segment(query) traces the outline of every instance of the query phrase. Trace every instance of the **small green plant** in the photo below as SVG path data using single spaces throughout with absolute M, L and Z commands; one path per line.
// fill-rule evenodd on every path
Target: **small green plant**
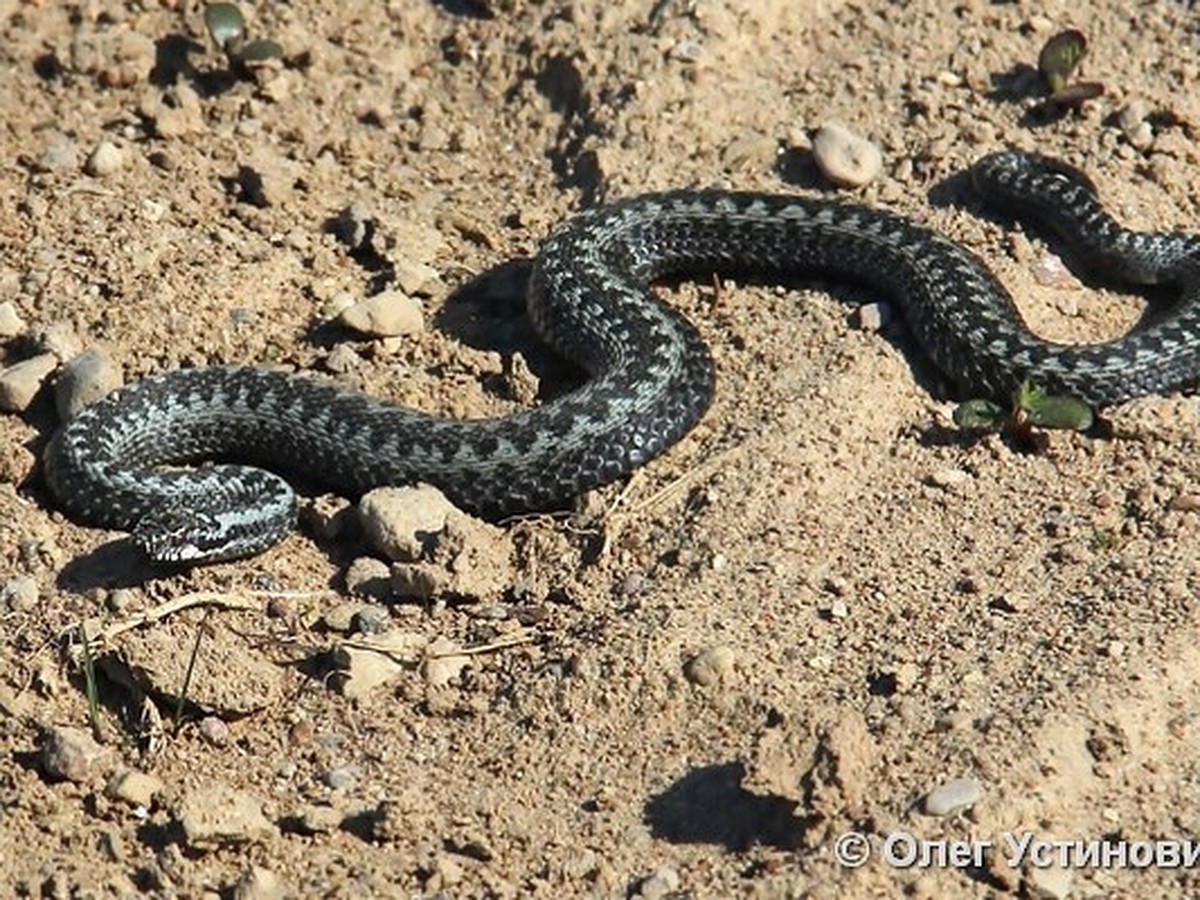
M 1027 380 L 1017 389 L 1010 408 L 1006 408 L 990 400 L 976 399 L 966 401 L 955 408 L 953 415 L 954 422 L 960 428 L 978 430 L 1003 430 L 1025 435 L 1034 427 L 1084 431 L 1092 427 L 1094 417 L 1091 408 L 1074 397 L 1059 395 L 1049 395 Z
M 1056 34 L 1047 41 L 1040 52 L 1038 60 L 1038 71 L 1051 92 L 1050 102 L 1060 108 L 1077 108 L 1087 101 L 1103 95 L 1105 91 L 1104 84 L 1097 82 L 1083 82 L 1071 83 L 1070 77 L 1087 53 L 1087 41 L 1083 33 L 1075 29 L 1069 29 Z
M 89 720 L 93 736 L 98 741 L 103 740 L 103 731 L 100 713 L 99 693 L 94 660 L 91 650 L 90 638 L 87 631 L 86 622 L 81 621 L 79 625 L 79 637 L 82 649 L 82 664 L 85 683 L 85 693 L 88 705 Z
M 245 19 L 235 3 L 212 3 L 205 6 L 204 14 L 205 25 L 211 38 L 227 57 L 233 67 L 243 70 L 249 70 L 273 60 L 281 59 L 284 54 L 282 46 L 273 40 L 259 38 L 247 40 Z
M 175 708 L 174 725 L 174 730 L 177 735 L 183 723 L 183 714 L 186 707 L 187 699 L 199 654 L 202 640 L 207 627 L 208 615 L 206 614 L 197 629 L 195 641 L 188 662 L 183 682 L 180 689 Z

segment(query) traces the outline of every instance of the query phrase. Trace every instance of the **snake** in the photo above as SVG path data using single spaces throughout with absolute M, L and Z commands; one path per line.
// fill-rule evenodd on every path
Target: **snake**
M 824 197 L 695 189 L 640 195 L 585 210 L 552 229 L 532 263 L 526 293 L 527 314 L 540 339 L 587 374 L 581 386 L 543 404 L 494 419 L 439 418 L 305 374 L 248 366 L 206 366 L 168 371 L 123 387 L 74 414 L 48 443 L 43 459 L 47 484 L 64 511 L 81 523 L 130 532 L 133 541 L 153 562 L 192 565 L 252 556 L 282 540 L 295 525 L 297 500 L 289 479 L 298 478 L 354 499 L 379 486 L 430 484 L 466 512 L 492 519 L 567 509 L 577 496 L 628 475 L 679 441 L 707 411 L 716 389 L 713 357 L 695 325 L 652 291 L 659 280 L 723 272 L 787 284 L 813 275 L 864 284 L 890 299 L 923 352 L 956 392 L 1004 400 L 1027 381 L 1098 407 L 1189 387 L 1200 377 L 1200 238 L 1188 234 L 1132 232 L 1107 213 L 1091 180 L 1080 170 L 1054 159 L 1012 150 L 988 154 L 969 169 L 969 182 L 987 206 L 1057 235 L 1080 264 L 1098 277 L 1128 286 L 1163 284 L 1178 288 L 1179 298 L 1168 313 L 1112 340 L 1090 344 L 1060 344 L 1036 336 L 1026 324 L 1011 295 L 976 254 L 907 217 L 861 204 Z

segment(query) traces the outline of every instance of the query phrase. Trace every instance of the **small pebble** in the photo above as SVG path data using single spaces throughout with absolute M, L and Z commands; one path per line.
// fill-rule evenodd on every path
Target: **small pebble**
M 943 468 L 935 471 L 928 476 L 927 482 L 934 486 L 946 489 L 957 487 L 971 480 L 971 474 L 959 468 Z
M 384 291 L 343 310 L 337 318 L 341 324 L 363 334 L 378 337 L 418 334 L 424 329 L 422 304 L 417 300 L 399 291 Z
M 923 804 L 924 811 L 931 816 L 944 817 L 974 806 L 984 795 L 979 783 L 972 779 L 952 779 L 931 791 L 924 799 Z
M 678 891 L 681 881 L 678 871 L 672 867 L 662 866 L 640 883 L 637 896 L 645 900 L 658 900 L 674 894 Z
M 1118 124 L 1129 143 L 1137 149 L 1146 149 L 1153 143 L 1154 137 L 1153 127 L 1147 120 L 1151 111 L 1149 105 L 1144 101 L 1135 99 L 1121 109 L 1118 115 Z
M 251 866 L 239 879 L 234 888 L 233 895 L 233 900 L 282 900 L 289 895 L 289 890 L 278 874 L 271 870 L 258 866 Z
M 465 873 L 463 866 L 451 855 L 447 853 L 439 853 L 434 858 L 430 867 L 429 874 L 424 883 L 425 892 L 432 892 L 436 895 L 445 895 L 446 889 L 461 882 Z
M 1068 290 L 1079 290 L 1082 286 L 1078 280 L 1057 254 L 1049 253 L 1044 253 L 1039 255 L 1032 268 L 1032 273 L 1036 282 L 1040 285 Z
M 337 670 L 332 683 L 346 697 L 357 700 L 368 698 L 375 690 L 396 680 L 415 667 L 428 642 L 425 636 L 393 629 L 381 635 L 360 638 L 354 645 L 343 644 L 334 648 L 333 659 Z
M 33 334 L 33 340 L 39 352 L 50 353 L 54 355 L 61 361 L 66 361 L 79 355 L 83 352 L 83 344 L 76 329 L 67 322 L 58 321 L 38 328 Z
M 458 678 L 470 662 L 470 657 L 459 652 L 461 648 L 454 642 L 440 635 L 429 644 L 423 670 L 426 683 L 434 687 L 445 687 Z
M 301 747 L 310 743 L 313 739 L 315 735 L 315 727 L 311 721 L 307 719 L 301 719 L 292 724 L 288 731 L 288 743 L 293 747 Z
M 381 606 L 371 605 L 359 608 L 351 618 L 350 627 L 351 633 L 366 634 L 371 635 L 380 634 L 388 630 L 392 625 L 392 621 L 387 609 Z
M 358 780 L 358 773 L 355 766 L 343 766 L 330 769 L 325 773 L 324 780 L 327 786 L 334 790 L 344 790 L 354 786 Z
M 190 847 L 204 849 L 262 841 L 277 834 L 277 828 L 262 814 L 262 800 L 255 796 L 220 784 L 191 790 L 183 796 L 173 812 L 182 832 L 184 843 Z
M 58 359 L 52 352 L 42 354 L 19 362 L 0 370 L 0 411 L 17 413 L 24 412 L 31 404 L 45 381 L 58 365 Z
M 329 805 L 309 804 L 298 809 L 294 815 L 289 817 L 297 822 L 299 830 L 303 833 L 313 835 L 333 833 L 341 827 L 346 815 L 343 812 Z
M 736 656 L 732 648 L 724 645 L 718 645 L 701 651 L 689 660 L 684 667 L 684 675 L 689 681 L 702 686 L 712 686 L 725 682 L 733 673 L 736 663 Z
M 24 332 L 26 325 L 17 312 L 15 305 L 10 301 L 0 302 L 0 339 L 5 339 L 13 337 Z
M 41 758 L 44 771 L 53 778 L 80 783 L 90 780 L 108 757 L 108 751 L 94 740 L 89 733 L 80 729 L 68 727 L 53 727 L 47 733 L 42 748 Z
M 121 148 L 109 141 L 100 141 L 89 155 L 84 165 L 84 171 L 89 175 L 97 177 L 104 177 L 117 171 L 124 165 L 125 155 Z
M 78 149 L 75 141 L 63 132 L 52 132 L 45 148 L 37 163 L 37 168 L 44 172 L 54 172 L 77 168 L 78 162 Z
M 345 579 L 347 589 L 352 595 L 385 600 L 391 597 L 390 576 L 390 568 L 386 563 L 373 557 L 359 557 L 353 561 L 346 571 Z M 350 625 L 353 627 L 353 618 Z
M 126 612 L 132 609 L 137 600 L 137 596 L 134 591 L 128 588 L 116 588 L 107 594 L 105 601 L 107 607 L 111 612 L 118 613 Z
M 699 42 L 687 40 L 683 40 L 673 45 L 668 52 L 668 58 L 680 62 L 693 63 L 698 61 L 701 57 L 703 53 L 703 47 Z
M 813 157 L 819 169 L 832 183 L 845 187 L 860 187 L 877 178 L 883 163 L 881 151 L 872 143 L 838 122 L 828 122 L 819 129 L 813 140 Z
M 856 321 L 860 330 L 868 332 L 879 332 L 891 322 L 893 314 L 890 304 L 884 303 L 869 303 L 859 306 L 856 312 Z
M 13 612 L 28 612 L 36 608 L 39 597 L 39 587 L 35 578 L 27 574 L 10 579 L 0 590 L 0 607 Z
M 920 682 L 920 669 L 914 662 L 906 661 L 896 666 L 891 673 L 895 680 L 895 688 L 898 693 L 906 693 Z
M 391 259 L 395 282 L 404 294 L 429 296 L 434 288 L 441 284 L 439 271 L 426 263 L 404 257 L 394 255 Z
M 1183 512 L 1192 512 L 1200 510 L 1200 494 L 1192 493 L 1182 493 L 1177 495 L 1170 501 L 1169 506 L 1171 510 Z
M 445 530 L 447 518 L 456 510 L 440 491 L 428 486 L 397 488 L 380 488 L 369 492 L 362 497 L 358 505 L 359 517 L 369 543 L 388 560 L 402 562 L 418 562 L 427 556 L 436 544 L 437 536 Z
M 165 787 L 164 782 L 156 776 L 134 769 L 124 769 L 114 775 L 106 787 L 105 792 L 110 798 L 122 801 L 131 806 L 149 808 L 157 795 L 161 794 Z
M 339 344 L 331 350 L 322 363 L 326 371 L 335 374 L 344 374 L 356 370 L 361 367 L 363 360 L 349 344 Z
M 212 746 L 220 747 L 228 744 L 230 737 L 230 730 L 228 724 L 222 719 L 216 716 L 209 715 L 201 719 L 199 723 L 199 730 L 202 737 Z
M 339 240 L 352 250 L 360 249 L 370 241 L 374 231 L 374 216 L 370 209 L 361 203 L 354 203 L 344 209 L 334 221 L 332 230 Z
M 1028 874 L 1028 887 L 1027 896 L 1041 900 L 1066 900 L 1070 894 L 1074 875 L 1071 869 L 1058 866 L 1048 866 L 1046 867 L 1032 867 Z
M 356 514 L 353 505 L 347 499 L 333 495 L 321 495 L 301 507 L 300 514 L 305 528 L 324 540 L 331 541 L 344 537 L 348 526 L 356 525 Z
M 65 365 L 55 384 L 55 396 L 56 408 L 61 421 L 68 421 L 82 408 L 96 401 L 121 386 L 123 381 L 121 373 L 104 352 L 98 349 L 91 349 L 69 360 Z

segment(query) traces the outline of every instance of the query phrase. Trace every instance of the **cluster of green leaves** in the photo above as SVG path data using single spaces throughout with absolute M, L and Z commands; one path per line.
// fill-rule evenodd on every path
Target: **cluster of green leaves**
M 1074 397 L 1059 395 L 1049 395 L 1028 381 L 1018 388 L 1009 409 L 990 400 L 975 399 L 966 401 L 955 408 L 953 415 L 954 422 L 960 428 L 978 430 L 1006 430 L 1027 431 L 1033 427 L 1085 431 L 1092 427 L 1094 417 L 1091 408 Z

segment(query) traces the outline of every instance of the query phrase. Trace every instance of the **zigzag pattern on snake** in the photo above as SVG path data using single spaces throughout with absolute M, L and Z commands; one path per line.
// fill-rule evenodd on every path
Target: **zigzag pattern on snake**
M 1127 284 L 1175 284 L 1183 296 L 1171 314 L 1108 343 L 1072 346 L 1053 344 L 1030 333 L 1009 294 L 974 254 L 906 218 L 862 206 L 794 196 L 683 190 L 642 196 L 584 212 L 551 232 L 533 265 L 527 312 L 542 339 L 592 376 L 581 388 L 542 406 L 495 420 L 447 421 L 307 377 L 246 367 L 175 370 L 125 388 L 78 413 L 51 442 L 44 457 L 48 484 L 63 508 L 80 521 L 129 531 L 153 560 L 205 562 L 257 553 L 282 538 L 294 524 L 295 498 L 281 474 L 298 474 L 352 497 L 380 485 L 431 483 L 462 508 L 490 517 L 562 508 L 580 493 L 616 480 L 671 447 L 704 414 L 714 391 L 713 361 L 693 325 L 651 294 L 649 284 L 660 276 L 729 271 L 789 279 L 811 272 L 873 285 L 897 304 L 920 346 L 951 382 L 970 395 L 1006 399 L 1022 380 L 1099 406 L 1191 385 L 1200 374 L 1199 239 L 1191 235 L 1134 233 L 1119 226 L 1100 206 L 1090 181 L 1072 168 L 1038 157 L 1012 152 L 987 156 L 972 169 L 973 182 L 984 197 L 1059 233 L 1087 267 Z M 228 462 L 184 471 L 160 466 L 210 459 Z

